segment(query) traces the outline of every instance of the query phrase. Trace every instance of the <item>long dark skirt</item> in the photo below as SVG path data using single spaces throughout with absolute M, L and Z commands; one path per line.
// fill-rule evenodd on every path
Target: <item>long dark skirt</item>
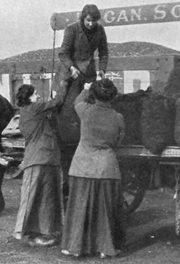
M 86 254 L 94 254 L 101 252 L 112 257 L 116 254 L 115 249 L 121 249 L 121 245 L 125 242 L 126 230 L 126 218 L 123 212 L 123 202 L 121 180 L 93 179 L 69 176 L 69 195 L 65 217 L 62 241 L 62 249 L 67 250 L 71 253 Z
M 34 166 L 27 168 L 24 172 L 22 185 L 21 190 L 21 198 L 19 211 L 17 216 L 17 220 L 14 233 L 15 237 L 21 238 L 26 235 L 33 233 L 41 234 L 46 235 L 50 235 L 61 232 L 62 227 L 63 211 L 62 204 L 61 173 L 61 168 L 58 166 L 38 166 Z

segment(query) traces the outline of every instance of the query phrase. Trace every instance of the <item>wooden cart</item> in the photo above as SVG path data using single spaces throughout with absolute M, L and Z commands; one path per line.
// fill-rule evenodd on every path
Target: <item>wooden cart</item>
M 126 207 L 127 212 L 130 213 L 134 212 L 139 206 L 143 199 L 146 189 L 162 188 L 166 187 L 175 189 L 175 195 L 177 195 L 179 188 L 180 170 L 180 147 L 174 146 L 169 146 L 159 155 L 152 154 L 148 149 L 141 145 L 134 145 L 126 146 L 124 145 L 116 149 L 117 156 L 118 158 L 122 173 L 122 178 L 124 189 L 124 203 Z
M 120 147 L 116 148 L 116 152 L 119 163 L 122 176 L 124 202 L 125 210 L 129 214 L 135 211 L 139 207 L 144 197 L 146 189 L 162 188 L 167 187 L 171 188 L 175 188 L 177 193 L 179 187 L 179 182 L 180 174 L 179 176 L 180 160 L 180 147 L 174 146 L 169 146 L 159 155 L 152 154 L 148 149 L 141 145 L 123 145 Z M 2 138 L 2 143 L 6 151 L 5 157 L 7 161 L 7 157 L 14 157 L 14 164 L 10 158 L 11 165 L 9 168 L 9 174 L 11 171 L 13 175 L 19 175 L 20 171 L 16 171 L 17 169 L 17 163 L 20 163 L 23 157 L 24 147 L 24 139 L 21 137 L 12 137 L 6 138 Z M 68 174 L 68 170 L 71 162 L 72 157 L 76 148 L 76 145 L 69 144 L 71 145 L 62 146 L 61 149 L 63 159 L 62 163 L 64 167 L 65 174 Z M 8 166 L 8 162 L 6 162 L 7 168 Z M 3 157 L 1 155 L 1 160 Z

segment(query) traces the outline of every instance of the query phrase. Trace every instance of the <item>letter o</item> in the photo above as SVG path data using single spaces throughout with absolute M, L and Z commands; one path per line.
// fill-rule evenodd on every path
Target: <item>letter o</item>
M 180 17 L 180 5 L 176 5 L 171 9 L 171 13 L 173 17 L 178 18 Z M 177 9 L 178 9 L 178 10 L 177 11 Z

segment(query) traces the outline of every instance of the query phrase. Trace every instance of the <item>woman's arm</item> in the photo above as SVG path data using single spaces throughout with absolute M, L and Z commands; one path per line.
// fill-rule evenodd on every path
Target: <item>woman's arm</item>
M 52 110 L 57 106 L 61 106 L 63 104 L 65 97 L 67 93 L 67 83 L 62 81 L 60 86 L 60 90 L 57 93 L 54 99 L 52 99 L 46 102 L 42 102 L 34 103 L 33 105 L 33 109 L 38 113 L 46 113 Z
M 75 107 L 75 109 L 80 118 L 81 118 L 86 110 L 89 106 L 90 105 L 88 101 L 89 95 L 89 89 L 91 85 L 91 83 L 89 84 L 86 83 L 84 86 L 84 89 L 82 91 L 77 97 L 74 103 Z

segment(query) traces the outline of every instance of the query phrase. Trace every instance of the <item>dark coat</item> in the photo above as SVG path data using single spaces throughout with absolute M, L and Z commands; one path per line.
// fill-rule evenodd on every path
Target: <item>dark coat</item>
M 124 121 L 123 116 L 119 113 L 112 109 L 110 103 L 106 103 L 98 101 L 94 104 L 90 104 L 86 102 L 86 95 L 87 91 L 83 90 L 77 98 L 75 102 L 75 108 L 79 117 L 81 121 L 81 135 L 79 144 L 77 148 L 70 167 L 69 175 L 81 177 L 94 178 L 115 179 L 119 179 L 121 178 L 118 161 L 116 155 L 114 148 L 120 144 L 124 133 Z
M 58 117 L 59 122 L 59 126 L 61 130 L 59 134 L 63 143 L 77 143 L 79 140 L 79 118 L 74 110 L 73 103 L 76 98 L 83 88 L 85 82 L 93 82 L 96 78 L 96 70 L 94 56 L 94 52 L 98 49 L 99 57 L 99 69 L 105 71 L 107 66 L 108 56 L 107 38 L 103 27 L 98 23 L 97 30 L 94 34 L 93 38 L 89 41 L 79 21 L 65 28 L 64 39 L 60 51 L 59 55 L 60 61 L 60 66 L 59 70 L 56 74 L 54 80 L 52 84 L 52 90 L 58 91 L 60 88 L 60 84 L 62 80 L 66 80 L 71 77 L 70 68 L 72 65 L 76 67 L 80 70 L 81 74 L 77 79 L 72 82 L 69 82 L 69 90 L 64 104 Z
M 58 93 L 54 99 L 47 102 L 42 102 L 32 103 L 21 108 L 20 117 L 19 127 L 21 132 L 25 139 L 25 144 L 24 165 L 23 163 L 24 168 L 34 165 L 60 165 L 60 151 L 58 145 L 56 136 L 52 129 L 50 125 L 47 117 L 55 107 L 62 104 L 65 94 L 60 95 Z
M 13 107 L 9 101 L 4 97 L 1 94 L 0 97 L 0 150 L 2 153 L 3 149 L 1 145 L 1 134 L 2 132 L 6 127 L 14 115 L 14 111 Z
M 94 56 L 94 52 L 98 49 L 99 61 L 99 70 L 103 70 L 105 73 L 106 69 L 108 60 L 108 48 L 106 35 L 103 27 L 99 23 L 97 30 L 94 35 L 91 41 L 89 41 L 86 35 L 81 26 L 80 21 L 70 25 L 65 29 L 63 42 L 60 51 L 59 56 L 61 64 L 60 67 L 60 74 L 62 79 L 68 79 L 71 75 L 69 70 L 71 66 L 75 66 L 78 70 L 79 69 L 83 76 L 90 79 L 96 77 L 96 70 Z
M 0 134 L 3 131 L 10 121 L 14 115 L 14 111 L 13 107 L 9 101 L 4 97 L 1 94 L 0 96 Z

